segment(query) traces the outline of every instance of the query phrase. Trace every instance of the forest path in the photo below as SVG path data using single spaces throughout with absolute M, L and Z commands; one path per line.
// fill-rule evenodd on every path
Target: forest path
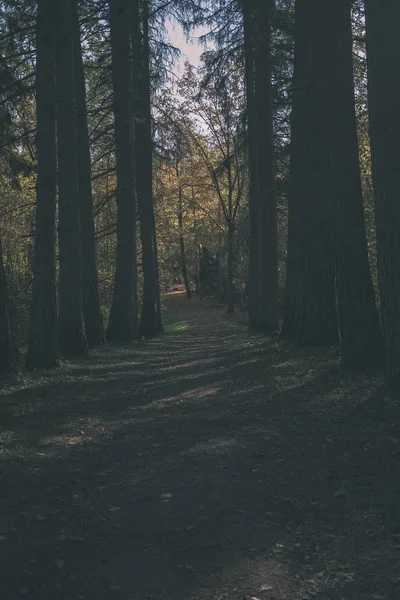
M 168 333 L 159 339 L 119 349 L 107 349 L 88 360 L 64 365 L 52 374 L 42 375 L 4 387 L 1 395 L 0 478 L 0 600 L 259 600 L 344 600 L 398 599 L 400 595 L 400 551 L 399 402 L 382 386 L 380 378 L 342 375 L 331 352 L 295 349 L 276 338 L 253 336 L 227 319 L 220 309 L 200 306 L 177 295 L 167 300 Z

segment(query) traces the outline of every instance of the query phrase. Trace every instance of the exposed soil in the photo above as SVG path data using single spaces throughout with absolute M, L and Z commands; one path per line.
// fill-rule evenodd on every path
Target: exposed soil
M 342 373 L 333 349 L 315 350 L 294 348 L 280 339 L 249 335 L 240 323 L 229 321 L 221 309 L 187 301 L 178 293 L 167 300 L 167 333 L 157 340 L 104 350 L 87 361 L 65 364 L 55 371 L 12 382 L 1 387 L 0 480 L 0 600 L 151 600 L 363 600 L 400 598 L 400 432 L 399 399 L 383 385 L 380 377 L 353 376 Z

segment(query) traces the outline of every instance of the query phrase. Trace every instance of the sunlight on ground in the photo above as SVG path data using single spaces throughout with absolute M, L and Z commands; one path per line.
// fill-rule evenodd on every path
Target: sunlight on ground
M 200 442 L 190 448 L 186 451 L 181 454 L 184 455 L 198 454 L 202 455 L 207 454 L 216 455 L 221 455 L 231 451 L 234 448 L 239 446 L 238 441 L 234 438 L 214 438 L 208 440 L 205 442 Z

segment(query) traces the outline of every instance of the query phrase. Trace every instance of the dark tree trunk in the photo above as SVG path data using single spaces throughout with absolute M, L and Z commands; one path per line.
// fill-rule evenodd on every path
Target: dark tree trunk
M 256 23 L 255 4 L 254 0 L 246 0 L 243 4 L 245 66 L 248 130 L 247 134 L 248 140 L 248 153 L 250 180 L 249 189 L 249 206 L 250 238 L 248 284 L 248 297 L 249 329 L 258 332 L 263 328 L 262 282 L 262 272 L 261 221 L 260 175 L 259 171 L 260 163 L 259 150 L 257 142 L 259 127 L 255 94 L 255 71 L 256 65 L 255 56 L 256 34 Z
M 59 339 L 61 354 L 68 356 L 87 355 L 87 342 L 85 334 L 83 315 L 79 199 L 75 94 L 72 7 L 72 0 L 66 0 L 57 6 L 56 72 L 57 121 L 58 158 L 59 223 L 58 227 L 59 237 Z
M 330 190 L 332 238 L 335 261 L 342 362 L 347 369 L 368 369 L 383 363 L 383 345 L 369 262 L 363 210 L 363 201 L 359 160 L 355 108 L 350 0 L 335 0 L 334 3 L 316 1 L 314 10 L 315 58 L 315 88 L 319 106 L 324 109 L 319 114 L 321 128 L 327 132 L 328 158 L 329 172 L 325 186 Z M 327 20 L 330 24 L 329 28 L 323 27 Z
M 368 86 L 368 95 L 370 118 L 370 130 L 372 157 L 372 170 L 375 199 L 375 208 L 377 235 L 377 250 L 382 322 L 386 357 L 386 371 L 388 382 L 396 387 L 400 387 L 400 246 L 398 242 L 400 229 L 399 174 L 400 159 L 399 155 L 400 125 L 399 100 L 400 92 L 400 52 L 398 32 L 398 26 L 400 15 L 400 3 L 396 0 L 388 0 L 384 2 L 377 0 L 366 0 Z
M 256 50 L 255 79 L 255 92 L 256 108 L 258 116 L 258 148 L 260 192 L 261 234 L 261 299 L 262 307 L 260 332 L 271 333 L 279 330 L 278 275 L 278 240 L 277 217 L 277 199 L 275 175 L 272 92 L 271 53 L 270 37 L 271 33 L 271 13 L 273 6 L 273 0 L 265 0 L 260 5 L 258 16 L 258 27 L 260 32 L 258 46 Z
M 107 335 L 109 340 L 119 342 L 127 342 L 138 338 L 137 306 L 136 233 L 136 196 L 134 166 L 134 147 L 131 72 L 131 58 L 129 37 L 131 13 L 128 0 L 110 0 L 111 45 L 112 49 L 112 81 L 113 85 L 116 152 L 117 188 L 117 247 L 115 281 Z
M 185 243 L 183 232 L 183 217 L 182 194 L 182 190 L 179 186 L 178 199 L 178 219 L 179 235 L 180 251 L 181 267 L 182 275 L 184 282 L 187 299 L 191 299 L 191 291 L 188 277 L 186 260 Z
M 227 313 L 231 315 L 234 311 L 234 247 L 235 235 L 234 225 L 232 222 L 228 222 L 227 241 L 228 248 L 227 265 Z
M 83 307 L 86 335 L 89 347 L 95 347 L 105 343 L 105 336 L 98 292 L 98 278 L 96 262 L 95 234 L 91 177 L 91 163 L 89 139 L 86 104 L 85 79 L 83 65 L 78 9 L 78 0 L 73 0 L 74 53 L 76 109 L 79 190 L 82 264 L 83 286 Z
M 0 376 L 12 370 L 17 365 L 18 357 L 16 347 L 14 342 L 10 316 L 9 303 L 5 270 L 3 264 L 1 242 L 0 240 Z
M 271 78 L 270 18 L 273 5 L 272 0 L 266 0 L 262 3 L 250 0 L 243 3 L 245 59 L 248 120 L 248 146 L 250 174 L 249 204 L 250 220 L 249 291 L 249 329 L 262 333 L 270 333 L 276 331 L 279 327 L 278 282 L 278 253 L 277 220 L 273 129 L 272 89 Z
M 57 173 L 56 116 L 55 71 L 55 50 L 54 41 L 55 21 L 54 4 L 52 0 L 39 0 L 36 28 L 36 110 L 37 126 L 36 137 L 37 167 L 35 245 L 33 272 L 32 302 L 28 343 L 27 366 L 34 368 L 50 368 L 56 366 L 58 353 L 57 332 L 56 283 L 56 219 Z
M 318 114 L 321 110 L 315 95 L 313 40 L 313 0 L 296 0 L 295 46 L 291 128 L 291 145 L 289 199 L 289 219 L 284 317 L 282 335 L 298 342 L 313 345 L 332 344 L 338 342 L 334 270 L 334 263 L 330 240 L 330 227 L 329 192 L 326 177 L 327 170 L 326 151 L 319 126 Z
M 134 0 L 133 5 L 134 16 L 133 20 L 132 37 L 135 104 L 135 134 L 136 182 L 142 249 L 143 277 L 143 294 L 140 321 L 140 334 L 148 338 L 159 335 L 159 328 L 157 316 L 157 268 L 155 252 L 155 231 L 153 227 L 154 217 L 152 181 L 153 177 L 152 172 L 153 149 L 151 125 L 150 80 L 149 30 L 148 0 L 143 0 L 142 21 L 143 35 L 140 30 L 138 0 Z

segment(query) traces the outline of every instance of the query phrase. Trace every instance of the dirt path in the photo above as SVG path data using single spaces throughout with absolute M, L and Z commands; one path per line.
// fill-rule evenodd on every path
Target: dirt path
M 400 594 L 399 412 L 397 399 L 389 394 L 378 378 L 352 377 L 341 374 L 334 358 L 292 348 L 277 339 L 259 338 L 228 322 L 217 309 L 187 305 L 180 297 L 169 301 L 169 333 L 161 339 L 119 350 L 109 350 L 85 363 L 66 365 L 54 374 L 5 387 L 1 396 L 0 591 L 0 600 L 148 600 L 325 600 L 398 600 Z

